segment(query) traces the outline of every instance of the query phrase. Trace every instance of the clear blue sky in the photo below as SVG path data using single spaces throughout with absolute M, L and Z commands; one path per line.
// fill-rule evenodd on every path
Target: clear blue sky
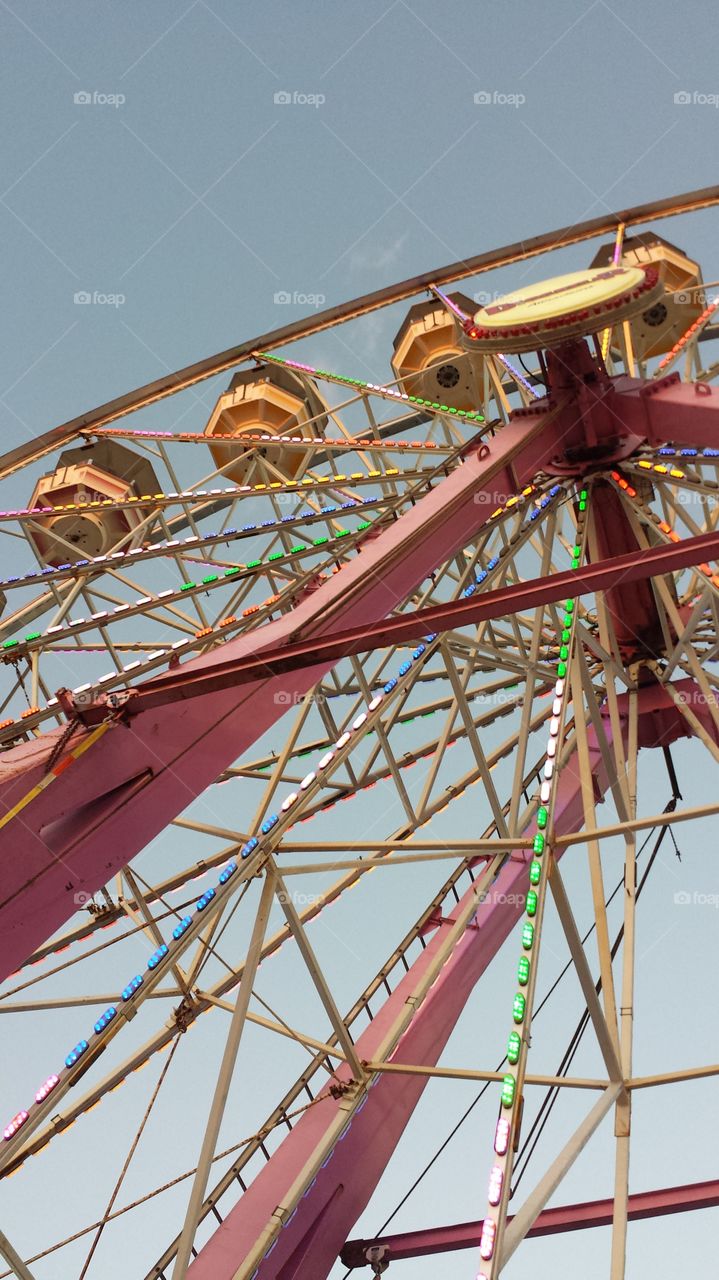
M 6 322 L 0 360 L 3 450 L 142 382 L 305 313 L 312 302 L 276 303 L 276 293 L 319 296 L 331 304 L 434 267 L 535 233 L 715 181 L 719 109 L 700 97 L 718 94 L 714 3 L 563 1 L 432 5 L 425 0 L 241 4 L 225 0 L 63 0 L 0 0 L 2 135 L 2 279 Z M 399 1227 L 482 1215 L 489 1159 L 488 1119 L 462 1141 L 433 1183 L 403 1212 Z M 704 1273 L 718 1217 L 712 1213 L 632 1228 L 629 1276 Z M 677 870 L 668 855 L 663 879 L 647 909 L 647 927 L 675 938 L 661 968 L 665 1007 L 680 1009 L 712 924 L 708 910 L 677 922 L 671 915 Z M 663 1158 L 665 1134 L 682 1135 L 685 1103 L 712 1111 L 708 1088 L 693 1094 L 674 1091 L 672 1116 L 649 1109 L 637 1125 L 649 1143 L 636 1168 L 636 1189 L 716 1175 L 707 1155 L 673 1161 Z M 397 1156 L 383 1196 L 359 1227 L 367 1233 L 382 1220 L 461 1109 L 460 1093 L 449 1110 L 425 1107 L 407 1152 Z M 37 1234 L 37 1202 L 27 1199 L 21 1174 L 0 1196 L 0 1225 L 26 1253 L 81 1223 L 46 1187 L 44 1195 L 54 1230 Z M 328 336 L 316 350 L 344 372 L 387 377 L 391 330 L 381 320 L 350 349 Z M 193 1164 L 206 1105 L 201 1057 L 197 1059 L 195 1096 L 187 1101 L 182 1142 L 173 1128 L 178 1168 Z M 474 1257 L 462 1254 L 392 1268 L 398 1280 L 460 1280 L 473 1274 Z M 671 232 L 717 279 L 713 215 L 703 214 Z M 682 1063 L 690 1026 L 658 1018 L 647 1035 L 663 1066 Z M 592 1280 L 605 1274 L 607 1232 L 569 1242 L 577 1272 Z M 562 1254 L 552 1240 L 533 1244 L 506 1274 L 554 1277 Z M 103 1253 L 102 1280 L 140 1274 L 141 1240 Z M 610 1194 L 609 1138 L 596 1148 L 605 1162 L 600 1177 L 590 1156 L 577 1196 Z M 87 1170 L 99 1130 L 83 1121 L 72 1157 Z M 704 783 L 690 750 L 684 777 L 689 802 L 701 802 Z M 686 888 L 711 891 L 711 876 L 686 854 Z M 58 1261 L 36 1267 L 38 1280 L 72 1280 L 72 1264 Z M 667 799 L 654 759 L 645 774 L 655 808 Z M 698 1060 L 716 1060 L 715 1034 L 707 1032 L 692 1045 Z M 472 1034 L 453 1045 L 454 1061 L 469 1061 Z M 155 1170 L 141 1165 L 138 1188 L 155 1183 Z M 495 986 L 505 1013 L 507 964 Z M 122 301 L 78 304 L 78 292 Z M 61 1159 L 53 1155 L 52 1178 L 67 1178 Z M 686 1255 L 677 1251 L 678 1232 L 691 1239 Z M 489 1056 L 499 1057 L 504 1016 Z M 677 92 L 698 99 L 676 103 Z

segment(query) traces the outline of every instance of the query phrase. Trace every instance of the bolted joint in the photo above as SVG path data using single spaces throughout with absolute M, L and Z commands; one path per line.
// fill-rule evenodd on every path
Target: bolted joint
M 374 1275 L 378 1276 L 385 1272 L 389 1266 L 389 1247 L 386 1245 L 370 1245 L 365 1252 L 365 1256 L 372 1269 Z

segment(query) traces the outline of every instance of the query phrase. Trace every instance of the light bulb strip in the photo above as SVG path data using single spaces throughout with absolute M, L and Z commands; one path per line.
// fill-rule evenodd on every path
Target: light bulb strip
M 678 447 L 666 445 L 654 450 L 645 451 L 641 458 L 642 464 L 647 461 L 651 461 L 657 457 L 686 458 L 696 460 L 696 463 L 708 463 L 715 466 L 719 460 L 719 449 L 707 448 L 700 449 L 682 446 Z M 632 466 L 636 464 L 632 458 Z
M 118 606 L 114 611 L 77 620 L 53 633 L 60 639 L 128 616 L 145 613 L 149 605 L 168 603 L 185 595 L 196 595 L 232 580 L 246 578 L 277 562 L 269 557 L 224 571 L 222 575 L 208 575 L 202 583 L 186 583 L 178 590 L 152 597 L 141 597 L 132 605 Z M 128 672 L 134 678 L 163 665 L 168 659 L 168 649 L 153 650 L 146 660 L 137 660 L 92 682 L 86 683 L 71 691 L 75 695 L 85 695 L 92 699 L 97 693 L 105 692 L 123 683 Z M 170 645 L 173 654 L 194 647 L 198 638 L 210 642 L 245 619 L 275 605 L 281 597 L 274 595 L 259 604 L 249 606 L 240 616 L 230 615 L 214 627 L 200 628 L 193 637 L 185 637 Z M 44 708 L 32 706 L 23 711 L 19 717 L 10 717 L 0 722 L 0 742 L 9 741 L 33 728 L 57 712 L 58 700 L 52 697 Z M 33 647 L 40 648 L 49 639 L 47 633 L 32 633 L 23 639 L 12 638 L 0 644 L 0 657 L 10 663 Z M 537 488 L 530 484 L 518 495 L 512 495 L 503 506 L 492 512 L 488 520 L 494 521 L 517 504 L 526 504 Z M 529 523 L 537 518 L 563 486 L 555 484 L 536 504 L 529 518 Z M 336 544 L 351 532 L 361 532 L 370 527 L 370 522 L 360 522 L 355 531 L 342 531 L 322 542 L 322 548 Z M 500 562 L 500 556 L 496 556 L 487 564 L 487 570 L 477 577 L 477 584 L 481 583 Z M 276 561 L 318 549 L 314 546 L 292 550 Z M 507 550 L 524 530 L 522 526 L 509 541 Z M 341 505 L 338 510 L 363 505 L 353 502 Z M 477 585 L 472 585 L 462 593 L 463 597 L 472 594 Z M 194 541 L 188 538 L 183 545 Z
M 71 503 L 16 509 L 0 510 L 0 522 L 20 519 L 90 511 L 99 514 L 147 507 L 154 508 L 198 502 L 228 502 L 244 498 L 301 494 L 315 489 L 336 487 L 345 484 L 381 483 L 386 480 L 419 480 L 433 475 L 437 468 L 413 469 L 407 472 L 395 467 L 343 473 L 331 473 L 321 476 L 305 477 L 298 481 L 289 480 L 197 490 L 174 491 L 130 496 L 124 499 L 78 500 Z
M 543 393 L 538 391 L 519 371 L 504 354 L 497 353 L 496 358 L 511 375 L 517 384 L 521 384 L 530 395 L 536 399 L 542 398 Z M 472 322 L 472 317 L 460 307 L 446 294 L 435 285 L 428 287 L 462 323 L 463 327 Z
M 431 451 L 436 454 L 451 454 L 457 446 L 438 444 L 432 441 L 409 440 L 390 438 L 383 440 L 367 437 L 349 439 L 334 437 L 293 435 L 254 431 L 243 431 L 238 435 L 209 436 L 203 432 L 186 432 L 176 433 L 157 430 L 105 427 L 80 432 L 89 439 L 108 438 L 155 440 L 176 444 L 202 444 L 215 447 L 229 448 L 236 445 L 238 459 L 258 446 L 282 448 L 292 452 L 313 452 L 317 450 L 327 453 L 354 453 L 368 451 L 397 452 L 421 454 Z M 484 422 L 483 416 L 457 410 L 455 415 L 474 423 Z M 433 402 L 414 400 L 418 406 L 430 406 Z
M 556 793 L 557 775 L 555 771 L 558 747 L 561 743 L 569 692 L 568 663 L 573 644 L 576 624 L 576 599 L 566 600 L 557 664 L 557 675 L 537 813 L 527 896 L 521 935 L 521 950 L 517 966 L 517 989 L 512 1006 L 512 1027 L 506 1048 L 507 1070 L 502 1081 L 500 1113 L 495 1133 L 494 1154 L 487 1195 L 487 1209 L 483 1220 L 479 1249 L 481 1262 L 478 1280 L 495 1280 L 499 1273 L 501 1248 L 509 1200 L 515 1141 L 520 1117 L 537 971 L 537 965 L 551 854 L 552 809 Z M 577 496 L 577 524 L 571 567 L 575 570 L 580 567 L 586 540 L 587 489 L 581 488 Z
M 653 379 L 665 372 L 674 362 L 691 340 L 695 338 L 707 324 L 719 306 L 719 297 L 708 305 L 696 320 L 689 327 L 659 363 L 653 373 Z
M 344 537 L 371 527 L 371 521 L 361 521 L 354 530 L 342 528 L 336 535 L 324 535 L 310 544 L 299 544 L 286 551 L 277 552 L 206 575 L 200 582 L 188 581 L 175 588 L 168 588 L 154 595 L 144 595 L 134 600 L 71 622 L 54 626 L 43 632 L 30 633 L 23 638 L 11 637 L 0 644 L 0 655 L 6 661 L 12 661 L 52 642 L 55 638 L 62 639 L 146 612 L 154 608 L 166 606 L 216 589 L 224 585 L 261 576 L 264 570 L 274 567 L 282 567 L 312 555 L 328 554 L 326 549 L 337 546 Z M 242 617 L 250 616 L 261 606 L 253 605 L 243 611 Z M 196 637 L 208 633 L 204 628 L 194 633 Z
M 239 863 L 232 859 L 220 873 L 216 886 L 205 891 L 197 901 L 193 914 L 183 917 L 174 928 L 170 940 L 160 943 L 147 961 L 147 971 L 131 978 L 114 1005 L 109 1006 L 95 1022 L 89 1038 L 78 1041 L 65 1057 L 64 1067 L 53 1073 L 37 1091 L 34 1104 L 16 1114 L 6 1127 L 3 1134 L 7 1155 L 11 1156 L 27 1135 L 25 1125 L 32 1131 L 56 1107 L 59 1100 L 106 1046 L 135 1012 L 140 1001 L 157 985 L 204 928 L 206 923 L 223 909 L 238 883 L 258 873 L 288 827 L 293 825 L 292 810 L 302 794 L 309 800 L 322 788 L 335 769 L 341 765 L 354 746 L 382 715 L 391 696 L 399 696 L 432 651 L 437 637 L 435 633 L 425 638 L 401 664 L 395 677 L 390 678 L 329 749 L 320 758 L 315 768 L 303 778 L 297 789 L 286 796 L 275 813 L 268 813 L 239 851 Z M 79 756 L 111 726 L 109 720 L 87 737 L 71 754 Z M 33 789 L 0 824 L 5 825 L 43 789 L 42 785 Z M 248 868 L 230 885 L 242 862 Z M 54 776 L 68 766 L 63 759 Z M 0 1169 L 9 1162 L 0 1155 Z
M 381 384 L 376 384 L 359 379 L 345 377 L 329 371 L 319 370 L 307 364 L 278 357 L 270 353 L 258 352 L 253 354 L 255 359 L 263 360 L 308 374 L 316 379 L 361 392 L 367 392 L 394 403 L 400 402 L 421 409 L 430 416 L 448 416 L 476 424 L 485 422 L 484 414 L 474 411 L 466 411 L 453 406 L 410 395 L 403 391 Z M 375 449 L 377 442 L 373 438 L 354 442 L 353 449 Z M 426 441 L 424 447 L 438 447 Z M 390 442 L 381 442 L 384 446 Z
M 617 487 L 631 499 L 642 515 L 658 529 L 666 542 L 679 543 L 683 541 L 681 534 L 659 515 L 651 509 L 638 493 L 636 489 L 618 471 L 611 471 L 610 477 Z M 653 465 L 641 460 L 636 465 L 645 472 L 658 473 L 666 480 L 681 479 L 688 487 L 693 482 L 678 468 L 668 468 L 662 464 Z M 693 572 L 702 575 L 715 589 L 719 589 L 719 576 L 708 562 L 691 566 Z

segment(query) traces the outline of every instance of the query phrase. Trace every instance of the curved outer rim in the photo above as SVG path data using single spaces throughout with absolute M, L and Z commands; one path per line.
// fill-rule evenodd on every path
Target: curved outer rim
M 719 184 L 640 205 L 543 234 L 422 274 L 304 318 L 192 364 L 114 399 L 67 422 L 0 456 L 0 477 L 74 439 L 80 430 L 99 427 L 235 366 L 258 349 L 273 349 L 414 296 L 431 284 L 442 285 L 615 231 L 618 225 L 630 226 L 694 211 L 719 204 Z

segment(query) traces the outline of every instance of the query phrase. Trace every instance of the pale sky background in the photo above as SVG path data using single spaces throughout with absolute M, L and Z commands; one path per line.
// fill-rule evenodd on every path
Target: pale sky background
M 711 184 L 716 180 L 719 84 L 715 53 L 716 6 L 708 0 L 570 3 L 393 1 L 240 4 L 225 0 L 0 0 L 2 135 L 2 277 L 6 321 L 0 359 L 3 450 L 158 375 L 303 315 L 321 297 L 327 306 L 456 259 L 630 205 Z M 713 831 L 705 826 L 703 847 L 684 841 L 681 865 L 668 850 L 640 908 L 643 933 L 638 992 L 649 1002 L 637 1070 L 717 1060 L 715 977 L 706 960 L 717 926 L 712 907 L 675 908 L 675 891 L 712 893 Z M 712 1084 L 637 1105 L 634 1190 L 717 1176 L 712 1153 L 699 1139 L 717 1124 Z M 399 1229 L 482 1216 L 489 1163 L 492 1104 L 392 1225 Z M 706 1273 L 719 1217 L 715 1211 L 631 1227 L 629 1278 Z M 422 1106 L 378 1196 L 353 1234 L 370 1234 L 386 1217 L 474 1094 L 464 1085 L 446 1102 Z M 607 1276 L 608 1231 L 530 1243 L 505 1274 L 549 1280 L 571 1264 L 587 1280 Z M 396 316 L 368 322 L 358 337 L 326 335 L 316 347 L 318 362 L 361 377 L 387 378 Z M 213 1078 L 205 1066 L 219 1054 L 219 1030 L 200 1040 L 182 1125 L 166 1120 L 178 1170 L 195 1162 Z M 454 1062 L 500 1058 L 506 1029 L 514 948 L 491 980 L 499 1013 L 478 1052 L 475 1025 L 452 1041 Z M 0 1226 L 26 1255 L 38 1248 L 38 1204 L 22 1175 L 0 1189 Z M 82 1224 L 66 1201 L 67 1157 L 53 1153 L 43 1207 L 42 1245 Z M 92 1274 L 111 1280 L 138 1275 L 152 1260 L 128 1217 Z M 706 279 L 718 278 L 714 212 L 660 228 L 702 262 Z M 567 1200 L 611 1193 L 611 1135 L 608 1127 L 584 1158 Z M 391 1280 L 468 1280 L 476 1271 L 476 1254 L 463 1253 L 392 1266 Z M 693 745 L 675 753 L 687 805 L 706 801 L 708 776 L 702 753 Z M 73 1170 L 88 1176 L 102 1129 L 85 1120 L 67 1140 Z M 567 1022 L 552 1017 L 537 1038 L 550 1071 L 579 1008 L 574 992 Z M 662 808 L 669 795 L 661 761 L 654 752 L 643 768 L 647 812 Z M 38 1280 L 72 1280 L 84 1254 L 70 1250 L 35 1270 Z M 5 1048 L 9 1116 L 25 1069 Z M 215 386 L 198 389 L 197 425 L 215 400 Z M 138 1188 L 161 1181 L 138 1155 Z M 182 1211 L 177 1202 L 158 1238 L 166 1244 Z M 564 961 L 559 943 L 548 955 L 547 982 Z M 77 304 L 82 292 L 123 301 Z M 595 244 L 576 250 L 571 262 L 588 263 Z M 303 296 L 294 303 L 275 303 L 279 292 Z M 497 96 L 490 106 L 473 101 L 482 91 Z M 590 904 L 584 897 L 576 909 L 586 924 Z M 276 93 L 294 95 L 291 104 L 275 103 Z M 542 278 L 541 261 L 525 277 Z M 702 993 L 708 1017 L 697 1016 Z

